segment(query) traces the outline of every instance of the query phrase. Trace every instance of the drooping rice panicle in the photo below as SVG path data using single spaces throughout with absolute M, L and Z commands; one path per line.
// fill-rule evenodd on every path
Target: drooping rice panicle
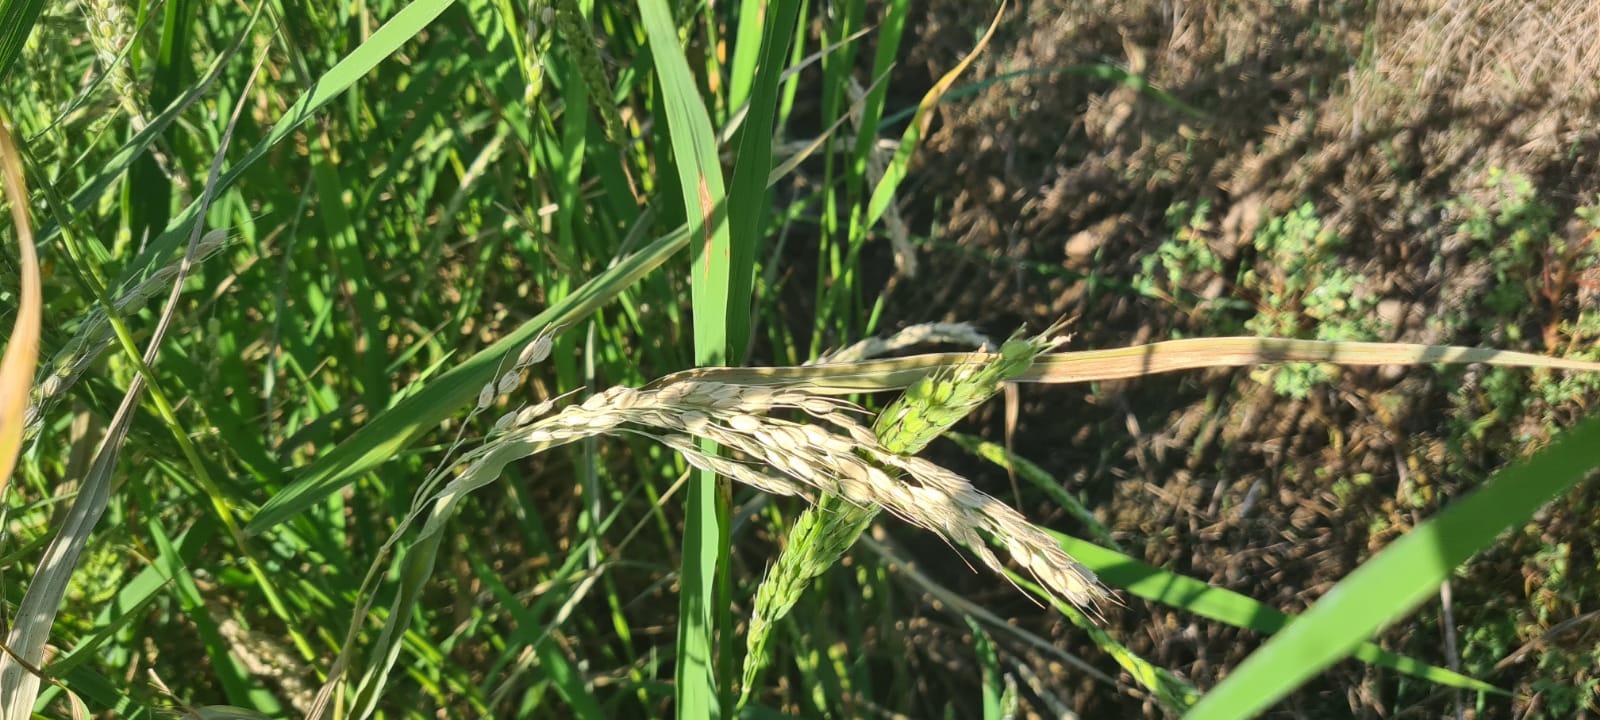
M 826 509 L 792 533 L 790 569 L 774 576 L 757 596 L 766 613 L 756 620 L 768 634 L 777 608 L 788 609 L 807 582 L 836 561 L 880 508 L 967 549 L 997 575 L 1008 571 L 992 547 L 999 546 L 1053 598 L 1089 611 L 1108 596 L 1092 573 L 1063 551 L 1054 537 L 954 473 L 904 451 L 917 449 L 1009 381 L 1063 382 L 1164 372 L 1182 368 L 1321 358 L 1356 364 L 1407 362 L 1473 362 L 1593 370 L 1600 364 L 1470 348 L 1310 342 L 1275 339 L 1213 339 L 1207 348 L 1182 340 L 1125 350 L 1038 355 L 1055 344 L 1044 337 L 1009 341 L 999 352 L 905 358 L 903 362 L 859 362 L 847 357 L 827 368 L 697 369 L 666 376 L 639 388 L 613 387 L 548 415 L 559 397 L 504 413 L 481 445 L 430 475 L 380 557 L 384 558 L 407 528 L 427 516 L 414 544 L 407 552 L 404 591 L 397 597 L 357 690 L 357 708 L 370 708 L 397 656 L 397 637 L 433 564 L 443 528 L 461 499 L 493 481 L 507 463 L 574 441 L 599 435 L 634 434 L 652 438 L 679 452 L 692 464 L 773 494 L 800 495 Z M 485 382 L 472 416 L 486 411 L 520 383 L 520 370 L 550 352 L 548 336 L 524 347 L 509 371 Z M 334 685 L 350 685 L 342 676 L 371 599 L 370 588 L 387 562 L 377 562 L 364 580 L 351 631 L 316 706 L 325 709 Z M 914 389 L 880 416 L 875 430 L 856 421 L 862 409 L 838 397 L 852 390 Z M 705 454 L 697 440 L 710 440 L 731 453 L 725 457 Z M 772 416 L 776 411 L 809 415 L 807 423 Z M 760 639 L 753 671 L 758 674 L 767 642 Z M 1140 681 L 1162 694 L 1165 686 Z
M 769 660 L 768 645 L 774 623 L 788 613 L 809 583 L 837 562 L 876 516 L 879 505 L 849 502 L 831 494 L 824 494 L 813 507 L 803 512 L 792 529 L 789 541 L 758 590 L 747 636 L 747 651 L 744 665 L 741 704 L 747 702 L 763 667 Z M 1052 328 L 1036 338 L 1010 338 L 990 363 L 961 365 L 919 380 L 879 414 L 872 430 L 881 447 L 894 455 L 912 456 L 1000 390 L 1005 381 L 1027 371 L 1035 356 L 1056 346 Z M 1052 585 L 1079 588 L 1079 594 L 1069 598 L 1075 603 L 1097 600 L 1100 591 L 1092 573 L 1067 558 L 1068 571 Z M 947 538 L 960 540 L 993 567 L 997 565 L 981 538 L 960 532 L 944 533 Z M 1005 516 L 1011 509 L 981 493 L 974 493 L 987 501 L 986 510 L 1007 517 L 1005 522 L 1013 528 L 1018 524 L 1032 528 L 1019 516 Z M 1033 543 L 1018 559 L 1032 570 L 1028 560 L 1036 553 L 1050 553 L 1052 542 Z M 939 492 L 931 492 L 926 499 L 936 508 L 945 503 Z M 1061 564 L 1061 558 L 1052 557 L 1053 563 Z
M 1004 568 L 984 540 L 989 537 L 1007 550 L 1017 562 L 1063 599 L 1077 605 L 1092 605 L 1102 594 L 1091 575 L 1058 548 L 1048 534 L 1027 522 L 1018 512 L 976 489 L 963 478 L 925 460 L 892 452 L 880 443 L 874 433 L 850 415 L 860 409 L 841 399 L 813 395 L 806 391 L 688 380 L 640 389 L 614 386 L 529 425 L 517 425 L 514 417 L 492 441 L 459 459 L 458 463 L 476 462 L 477 456 L 504 455 L 503 446 L 516 445 L 528 454 L 600 434 L 639 433 L 662 440 L 694 463 L 769 492 L 816 497 L 831 493 L 844 505 L 856 508 L 884 508 L 902 519 L 969 548 L 987 566 L 998 572 Z M 769 467 L 772 473 L 753 466 L 705 455 L 688 438 L 708 440 Z M 775 410 L 799 411 L 820 422 L 796 422 L 769 416 Z M 837 541 L 855 538 L 839 534 Z
M 747 649 L 743 671 L 741 705 L 747 702 L 760 672 L 770 658 L 767 648 L 774 623 L 789 612 L 808 583 L 837 562 L 876 516 L 877 508 L 857 506 L 833 494 L 824 493 L 813 508 L 805 510 L 791 530 L 788 546 L 783 550 L 758 589 L 747 635 Z M 931 323 L 907 328 L 886 339 L 868 338 L 820 360 L 835 362 L 857 360 L 884 355 L 916 344 L 941 341 L 957 342 L 982 347 L 991 341 L 965 323 L 944 324 Z M 902 397 L 897 406 L 906 400 Z

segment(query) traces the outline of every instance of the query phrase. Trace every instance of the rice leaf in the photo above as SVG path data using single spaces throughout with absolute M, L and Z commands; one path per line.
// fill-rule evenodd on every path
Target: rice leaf
M 691 235 L 691 286 L 696 363 L 718 366 L 727 362 L 729 325 L 733 318 L 729 309 L 734 241 L 727 227 L 724 182 L 710 119 L 679 42 L 676 24 L 666 0 L 639 0 L 638 5 L 657 73 L 679 187 Z M 715 580 L 719 559 L 728 556 L 725 529 L 726 502 L 717 496 L 715 473 L 703 471 L 690 479 L 686 492 L 687 515 L 684 532 L 678 632 L 677 713 L 687 717 L 719 717 L 722 704 L 715 677 L 714 638 L 718 625 L 727 626 L 728 603 L 720 601 Z M 753 251 L 744 248 L 741 255 L 753 259 Z M 736 238 L 739 243 L 753 243 L 753 238 Z

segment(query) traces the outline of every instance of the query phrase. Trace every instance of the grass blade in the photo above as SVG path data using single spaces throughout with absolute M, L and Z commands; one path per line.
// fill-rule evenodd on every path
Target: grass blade
M 985 33 L 970 53 L 959 63 L 937 81 L 923 97 L 909 126 L 904 133 L 893 158 L 882 177 L 874 188 L 868 202 L 866 215 L 860 227 L 869 228 L 877 222 L 887 210 L 896 191 L 908 172 L 911 158 L 920 144 L 921 139 L 931 121 L 929 114 L 938 104 L 940 99 L 983 50 L 994 35 L 1004 15 L 1005 7 L 1004 2 Z
M 746 300 L 751 294 L 755 257 L 759 250 L 762 223 L 766 219 L 768 194 L 766 180 L 772 169 L 774 124 L 778 91 L 789 43 L 799 15 L 800 0 L 776 0 L 766 9 L 768 15 L 761 40 L 760 55 L 754 70 L 755 76 L 744 127 L 738 136 L 731 188 L 728 198 L 729 225 L 732 241 L 728 279 L 728 296 L 734 300 L 727 309 L 728 345 L 732 356 L 742 356 L 750 333 L 752 304 Z M 734 87 L 741 86 L 736 73 Z
M 13 626 L 6 639 L 8 651 L 0 660 L 0 720 L 27 720 L 31 717 L 41 679 L 38 673 L 56 616 L 82 552 L 89 542 L 92 530 L 104 512 L 110 498 L 114 471 L 142 383 L 135 377 L 97 452 L 93 466 L 83 480 L 79 493 L 56 535 L 42 557 L 13 618 Z
M 245 530 L 255 534 L 283 522 L 321 501 L 358 475 L 394 457 L 414 439 L 433 428 L 473 399 L 484 383 L 492 381 L 503 358 L 519 350 L 541 330 L 553 325 L 568 325 L 585 318 L 670 257 L 688 242 L 689 232 L 682 227 L 604 271 L 513 332 L 375 417 L 343 442 L 308 466 L 297 480 L 274 495 L 259 510 Z
M 696 364 L 722 365 L 728 357 L 729 297 L 734 241 L 725 220 L 725 191 L 711 122 L 681 47 L 672 13 L 665 0 L 639 0 L 638 7 L 658 76 L 679 189 L 691 233 L 691 285 Z M 727 556 L 725 525 L 726 503 L 717 496 L 715 474 L 703 470 L 690 479 L 685 495 L 687 510 L 684 533 L 676 671 L 677 713 L 683 717 L 719 717 L 721 708 L 715 676 L 713 641 L 719 617 L 729 614 L 727 602 L 717 602 L 716 569 L 719 559 Z M 743 247 L 742 256 L 754 259 L 753 249 Z
M 1062 544 L 1062 548 L 1096 573 L 1108 584 L 1150 601 L 1178 608 L 1216 621 L 1266 634 L 1277 633 L 1296 618 L 1247 596 L 1147 564 L 1132 557 L 1068 535 L 1053 533 Z M 1363 642 L 1352 654 L 1356 659 L 1424 679 L 1436 684 L 1482 692 L 1504 694 L 1503 690 L 1482 681 L 1413 658 L 1388 651 L 1370 642 Z
M 4 0 L 0 5 L 0 80 L 4 80 L 12 64 L 20 54 L 45 4 L 44 0 Z

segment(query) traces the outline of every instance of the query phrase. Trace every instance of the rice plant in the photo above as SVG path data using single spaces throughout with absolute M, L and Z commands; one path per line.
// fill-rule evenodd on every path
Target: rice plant
M 940 118 L 982 89 L 1040 74 L 1117 87 L 1191 119 L 1205 114 L 1126 68 L 1106 66 L 1007 71 L 964 86 L 988 46 L 1033 17 L 1001 3 L 983 7 L 925 67 L 907 68 L 930 32 L 905 0 L 389 2 L 346 4 L 0 0 L 0 180 L 14 231 L 0 235 L 0 320 L 8 329 L 0 375 L 0 593 L 6 635 L 0 661 L 0 717 L 701 717 L 963 713 L 981 695 L 983 713 L 1065 714 L 1055 695 L 1082 684 L 1170 715 L 1254 714 L 1347 655 L 1420 684 L 1493 696 L 1501 687 L 1370 641 L 1509 524 L 1522 522 L 1593 468 L 1594 418 L 1395 541 L 1301 616 L 1146 563 L 1047 471 L 999 443 L 953 430 L 1008 388 L 1131 380 L 1180 371 L 1304 362 L 1351 366 L 1482 364 L 1585 379 L 1596 361 L 1477 347 L 1216 336 L 1076 351 L 1059 322 L 992 342 L 983 332 L 1018 313 L 891 328 L 892 285 L 926 283 L 916 164 Z M 1178 606 L 1205 622 L 1273 635 L 1261 651 L 1211 688 L 1153 660 L 1103 615 L 1150 606 Z M 966 683 L 939 690 L 917 629 L 935 609 L 948 614 Z M 1030 490 L 1016 503 L 929 447 L 944 436 L 1018 475 Z M 904 548 L 924 541 L 981 585 L 951 587 Z M 1067 651 L 1033 632 L 1061 618 L 1083 645 Z

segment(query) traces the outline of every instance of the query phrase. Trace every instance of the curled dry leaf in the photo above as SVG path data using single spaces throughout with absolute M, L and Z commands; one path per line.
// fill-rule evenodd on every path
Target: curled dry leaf
M 21 272 L 20 295 L 17 315 L 0 364 L 0 498 L 3 494 L 20 454 L 24 422 L 34 374 L 37 365 L 41 330 L 42 302 L 41 278 L 28 209 L 28 198 L 20 155 L 7 122 L 0 116 L 0 171 L 16 229 Z

